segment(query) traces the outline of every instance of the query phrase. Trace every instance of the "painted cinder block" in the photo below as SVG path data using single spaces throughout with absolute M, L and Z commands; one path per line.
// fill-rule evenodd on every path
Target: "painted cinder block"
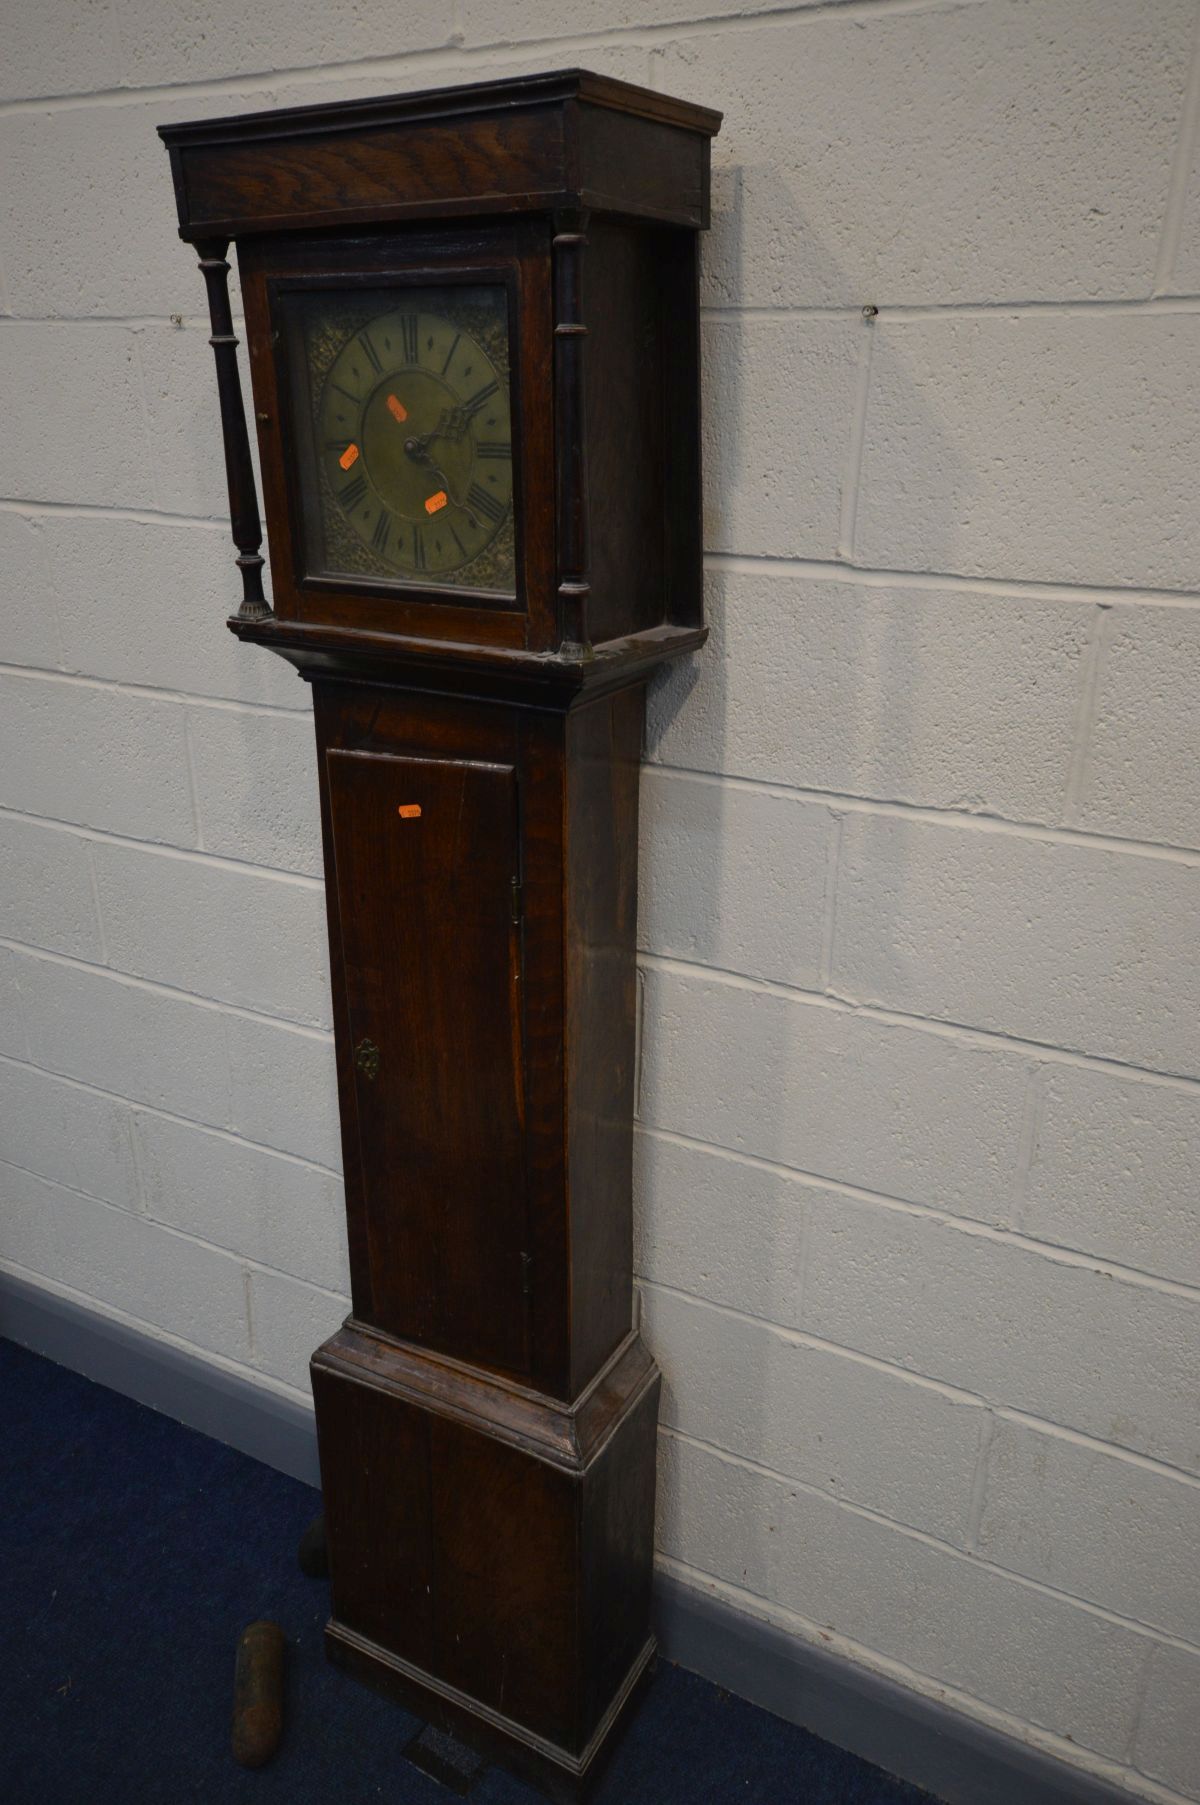
M 1194 588 L 1200 559 L 1200 527 L 1192 481 L 1200 442 L 1200 314 L 1133 314 L 1100 310 L 1074 316 L 1006 316 L 1000 311 L 984 316 L 877 322 L 858 505 L 855 559 L 870 566 L 1121 587 Z
M 5 55 L 0 66 L 0 100 L 25 99 L 90 91 L 119 85 L 122 78 L 122 48 L 114 10 L 94 4 L 94 0 L 65 0 L 50 14 L 38 8 L 22 9 L 6 20 Z
M 230 1014 L 226 1019 L 231 1089 L 229 1125 L 244 1138 L 340 1172 L 341 1148 L 336 1092 L 336 1070 L 332 1036 L 254 1017 Z
M 139 365 L 142 374 L 150 463 L 144 475 L 142 506 L 151 505 L 165 512 L 225 521 L 229 516 L 227 480 L 222 458 L 212 455 L 212 446 L 221 444 L 221 425 L 207 317 L 188 318 L 181 329 L 167 322 L 146 324 L 137 331 Z M 256 439 L 251 439 L 258 495 L 262 494 L 261 474 L 258 468 Z
M 1190 848 L 1200 847 L 1200 757 L 1195 730 L 1195 700 L 1200 688 L 1200 610 L 1155 607 L 1115 608 L 1105 626 L 1094 713 L 1076 824 L 1089 830 Z
M 806 322 L 802 334 L 790 319 L 753 316 L 708 320 L 702 327 L 704 540 L 707 551 L 829 559 L 837 556 L 851 416 L 865 329 L 861 320 L 836 318 Z
M 464 0 L 461 19 L 467 46 L 496 45 L 498 50 L 513 42 L 521 43 L 521 54 L 538 55 L 537 39 L 596 30 L 598 19 L 585 0 L 539 0 L 516 13 L 501 0 Z M 633 28 L 689 20 L 696 15 L 692 0 L 632 0 L 615 0 L 603 16 L 604 29 Z M 765 14 L 784 4 L 784 0 L 767 0 L 753 10 Z M 670 89 L 696 101 L 700 97 L 683 89 Z M 592 68 L 593 47 L 587 46 L 587 67 Z M 819 5 L 822 0 L 798 0 L 799 5 Z M 640 78 L 630 75 L 625 79 L 646 81 L 645 73 Z M 720 35 L 727 38 L 727 27 Z M 529 40 L 527 49 L 522 40 Z
M 186 315 L 203 318 L 206 304 L 195 252 L 162 226 L 175 211 L 170 167 L 154 128 L 160 124 L 269 106 L 270 94 L 243 90 L 233 93 L 205 92 L 85 105 L 17 111 L 0 118 L 0 157 L 7 175 L 0 210 L 5 246 L 5 272 L 11 309 L 19 316 L 53 318 Z
M 250 1346 L 242 1268 L 236 1260 L 131 1213 L 7 1167 L 0 1170 L 0 1192 L 5 1222 L 4 1261 L 66 1286 L 197 1347 L 240 1361 L 249 1360 Z
M 1026 1423 L 998 1420 L 988 1456 L 985 1500 L 978 1541 L 978 1552 L 996 1564 L 1101 1607 L 1193 1642 L 1200 1642 L 1200 1595 L 1195 1584 L 1195 1559 L 1200 1540 L 1200 1483 Z
M 1032 1237 L 1174 1281 L 1200 1286 L 1200 1092 L 1195 1087 L 1140 1081 L 1136 1076 L 1059 1063 L 1045 1069 L 1035 1149 L 1026 1182 L 1022 1226 Z
M 190 712 L 190 742 L 201 843 L 206 851 L 249 863 L 315 876 L 323 874 L 315 746 L 309 715 L 194 707 Z
M 819 580 L 782 569 L 776 575 L 714 568 L 705 585 L 711 642 L 698 666 L 674 666 L 651 690 L 647 740 L 649 757 L 662 763 L 840 794 L 1055 823 L 1061 819 L 1071 759 L 1081 666 L 1094 611 L 1087 604 L 1048 603 L 1021 596 Z
M 859 813 L 844 822 L 830 988 L 846 998 L 1172 1073 L 1200 1074 L 1200 970 L 1192 954 L 1200 931 L 1200 868 L 1124 851 Z
M 1200 1302 L 1145 1282 L 1134 1282 L 960 1225 L 839 1196 L 826 1206 L 814 1195 L 810 1218 L 802 1326 L 812 1334 L 972 1392 L 987 1400 L 1196 1473 L 1200 1471 L 1200 1440 L 1193 1408 L 1200 1383 Z
M 307 1285 L 278 1273 L 252 1270 L 249 1277 L 250 1309 L 254 1340 L 254 1363 L 269 1376 L 311 1396 L 308 1366 L 312 1353 L 341 1326 L 349 1310 L 348 1299 Z
M 46 677 L 0 676 L 0 806 L 141 839 L 190 846 L 196 841 L 189 789 L 184 710 L 176 703 L 127 693 L 109 686 L 93 686 Z
M 326 1289 L 342 1292 L 348 1289 L 342 1184 L 335 1176 L 281 1155 L 187 1123 L 138 1110 L 133 1117 L 148 1216 L 259 1263 Z
M 401 27 L 388 7 L 363 7 L 350 0 L 305 0 L 291 7 L 248 10 L 231 0 L 208 0 L 202 12 L 162 10 L 153 0 L 124 0 L 121 16 L 124 78 L 132 87 L 178 82 L 184 74 L 191 83 L 251 73 L 310 68 L 318 70 L 310 98 L 325 99 L 323 66 L 376 57 L 393 57 L 450 43 L 453 15 L 437 0 L 416 0 L 405 8 Z M 236 96 L 225 110 L 241 110 L 241 96 Z
M 793 1174 L 764 1168 L 718 1150 L 682 1144 L 653 1130 L 643 1129 L 634 1140 L 634 1270 L 644 1279 L 680 1289 L 779 1324 L 794 1325 L 798 1319 L 804 1227 L 807 1219 L 807 1186 Z
M 127 1103 L 29 1066 L 0 1059 L 0 1161 L 101 1200 L 137 1211 L 141 1206 L 138 1173 L 132 1135 L 131 1109 Z
M 826 896 L 835 824 L 829 809 L 783 794 L 735 788 L 720 782 L 650 770 L 642 777 L 640 801 L 639 942 L 644 949 L 804 988 L 818 988 L 820 981 Z
M 227 1124 L 229 1112 L 229 1072 L 223 1011 L 113 975 L 25 954 L 15 956 L 16 976 L 29 1036 L 30 1057 L 37 1065 L 114 1094 L 219 1126 Z
M 226 526 L 143 521 L 115 516 L 75 516 L 55 512 L 37 523 L 53 585 L 53 602 L 60 626 L 63 668 L 81 675 L 140 686 L 305 710 L 310 707 L 310 691 L 290 665 L 261 648 L 240 645 L 223 624 L 236 605 L 241 584 Z M 7 517 L 0 513 L 0 546 Z
M 52 592 L 46 526 L 50 515 L 33 517 L 0 508 L 0 567 L 5 571 L 5 586 L 12 596 L 26 598 L 26 606 L 5 606 L 0 656 L 5 663 L 47 670 L 58 668 L 62 662 L 55 600 Z
M 646 971 L 640 1112 L 645 1123 L 831 1179 L 1000 1224 L 1010 1219 L 1028 1072 L 1024 1059 L 732 981 L 652 969 Z
M 1185 89 L 1194 16 L 1189 0 L 1152 0 L 1132 8 L 1117 0 L 1076 0 L 1055 10 L 1052 30 L 1042 10 L 1013 0 L 993 0 L 984 6 L 879 9 L 872 18 L 799 15 L 779 24 L 747 19 L 679 38 L 656 52 L 654 86 L 725 110 L 725 124 L 714 144 L 714 232 L 703 248 L 709 304 L 841 306 L 1142 297 L 1151 286 L 1167 190 L 1167 175 Z M 474 0 L 493 11 L 500 0 Z
M 389 64 L 384 89 L 377 67 L 348 65 L 320 71 L 319 90 L 322 103 L 377 97 L 381 92 L 402 93 L 425 88 L 579 68 L 583 60 L 589 71 L 647 87 L 652 51 L 638 39 L 605 41 L 594 39 L 586 46 L 586 59 L 577 43 L 514 41 L 499 45 L 482 58 L 459 43 L 462 33 L 455 31 L 455 47 L 438 52 L 435 78 L 429 64 L 420 59 Z M 271 83 L 276 106 L 310 105 L 314 97 L 314 78 L 300 71 Z M 517 41 L 525 15 L 510 14 L 507 37 Z
M 1167 286 L 1169 292 L 1184 295 L 1195 295 L 1200 292 L 1200 138 L 1194 144 L 1189 175 L 1186 187 L 1179 236 L 1173 268 L 1169 275 Z
M 274 1017 L 326 1028 L 331 1026 L 323 887 L 311 882 L 162 851 L 143 850 L 114 842 L 98 842 L 93 849 L 107 963 L 116 970 Z
M 868 1508 L 957 1545 L 965 1544 L 984 1409 L 910 1378 L 798 1340 L 773 1327 L 652 1286 L 643 1292 L 644 1332 L 664 1375 L 660 1423 L 836 1497 Z M 930 1471 L 939 1474 L 938 1486 L 929 1485 Z
M 150 456 L 142 405 L 136 333 L 120 323 L 27 321 L 0 320 L 0 389 L 5 395 L 5 432 L 0 438 L 0 496 L 79 505 L 146 507 Z M 53 430 L 47 430 L 47 395 L 54 396 Z
M 102 940 L 93 888 L 89 843 L 76 833 L 9 815 L 0 815 L 0 936 L 36 947 L 91 961 L 102 959 Z
M 6 947 L 0 946 L 0 1055 L 23 1060 L 29 1057 L 29 1046 L 17 978 L 17 956 Z
M 1200 1652 L 1175 1645 L 1161 1645 L 1154 1651 L 1144 1702 L 1141 1710 L 1133 1759 L 1135 1767 L 1143 1774 L 1177 1790 L 1187 1798 L 1196 1796 L 1200 1771 L 1200 1715 L 1195 1706 L 1200 1693 Z
M 927 1541 L 706 1450 L 669 1438 L 664 1442 L 660 1467 L 660 1544 L 662 1551 L 803 1617 L 816 1628 L 848 1638 L 937 1682 L 1115 1760 L 1125 1756 L 1152 1641 L 1145 1635 Z

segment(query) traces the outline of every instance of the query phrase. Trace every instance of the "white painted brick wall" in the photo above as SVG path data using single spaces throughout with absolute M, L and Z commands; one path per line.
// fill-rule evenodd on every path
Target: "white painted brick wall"
M 1152 1640 L 1134 1628 L 1079 1608 L 1058 1594 L 1039 1591 L 931 1539 L 922 1538 L 704 1447 L 667 1440 L 664 1452 L 663 1551 L 690 1569 L 696 1551 L 714 1575 L 807 1619 L 815 1633 L 834 1632 L 1041 1729 L 1069 1722 L 1080 1741 L 1095 1753 L 1118 1759 L 1127 1749 Z
M 201 1006 L 182 994 L 113 975 L 79 964 L 22 952 L 14 956 L 13 970 L 33 1064 L 113 1094 L 221 1126 L 230 1116 L 230 1076 L 226 1034 L 227 1018 L 218 1008 Z
M 650 770 L 641 789 L 647 854 L 640 872 L 639 925 L 642 948 L 811 990 L 820 981 L 826 894 L 830 881 L 836 822 L 830 810 L 785 793 L 736 787 L 716 779 L 668 775 Z
M 1046 1069 L 1036 1144 L 1026 1177 L 1026 1193 L 1019 1224 L 1031 1237 L 1200 1288 L 1200 1237 L 1197 1233 L 1197 1198 L 1200 1194 L 1200 1093 L 1194 1085 L 1158 1084 L 1081 1065 L 1059 1065 Z
M 811 321 L 801 336 L 786 318 L 753 316 L 707 320 L 701 335 L 706 378 L 703 442 L 705 537 L 713 551 L 828 558 L 837 556 L 844 500 L 843 483 L 844 450 L 854 407 L 859 364 L 870 335 L 862 321 L 833 315 Z
M 832 987 L 848 998 L 1177 1074 L 1200 1075 L 1200 968 L 1191 953 L 1200 936 L 1200 864 L 959 826 L 857 814 L 845 822 L 832 959 Z
M 309 694 L 283 663 L 235 645 L 222 624 L 235 593 L 202 282 L 179 242 L 157 122 L 582 63 L 724 108 L 703 270 L 708 651 L 653 686 L 643 788 L 642 1015 L 636 1245 L 646 1330 L 665 1371 L 660 1556 L 678 1576 L 1159 1802 L 1200 1799 L 1196 1573 L 1200 1460 L 1200 1051 L 1197 989 L 1200 359 L 1200 0 L 741 0 L 715 12 L 685 0 L 415 2 L 402 20 L 377 0 L 64 4 L 13 15 L 0 71 L 0 571 L 0 1263 L 306 1397 L 308 1354 L 343 1314 L 347 1287 Z
M 1188 64 L 1193 9 L 1189 0 L 1075 0 L 1054 9 L 1053 27 L 1025 0 L 991 0 L 983 7 L 881 8 L 865 30 L 857 7 L 777 24 L 746 22 L 663 45 L 655 83 L 726 110 L 728 122 L 716 144 L 718 222 L 704 292 L 712 304 L 833 307 L 1143 296 L 1155 259 Z
M 973 1470 L 986 1414 L 977 1404 L 901 1377 L 895 1370 L 858 1361 L 745 1316 L 651 1287 L 644 1296 L 646 1330 L 653 1344 L 662 1347 L 664 1384 L 660 1421 L 690 1437 L 959 1545 L 966 1540 L 969 1524 Z M 946 1483 L 932 1488 L 927 1480 L 931 1470 L 946 1474 Z
M 667 676 L 652 693 L 648 736 L 650 757 L 667 765 L 857 797 L 885 797 L 920 806 L 1000 814 L 1012 819 L 1058 823 L 1064 810 L 1081 673 L 1095 610 L 1084 603 L 1045 602 L 1011 591 L 1001 599 L 955 586 L 934 590 L 805 577 L 786 565 L 770 572 L 721 568 L 710 572 L 707 599 L 712 638 L 702 682 L 688 665 Z
M 60 1079 L 26 1063 L 4 1058 L 0 1063 L 0 1162 L 125 1208 L 139 1208 L 138 1172 L 133 1139 L 133 1113 L 127 1101 L 86 1087 L 76 1081 Z
M 979 1530 L 978 1551 L 990 1561 L 1125 1616 L 1195 1642 L 1200 1641 L 1200 1595 L 1194 1582 L 1196 1546 L 1200 1535 L 1200 1484 L 1150 1465 L 1119 1458 L 1094 1444 L 1025 1422 L 998 1420 L 988 1456 L 986 1501 Z
M 854 552 L 864 564 L 1049 581 L 1187 590 L 1200 560 L 1200 531 L 1192 480 L 1200 452 L 1200 315 L 1138 314 L 1100 310 L 1070 316 L 993 314 L 880 322 L 872 368 Z
M 136 1110 L 133 1123 L 147 1215 L 280 1272 L 333 1291 L 344 1284 L 346 1260 L 344 1201 L 337 1177 L 323 1168 L 172 1117 Z
M 95 843 L 91 850 L 106 957 L 104 962 L 125 973 L 270 1015 L 321 1027 L 330 1027 L 324 894 L 314 881 L 248 871 L 236 865 L 187 859 L 167 852 L 141 850 L 111 841 Z
M 199 842 L 207 851 L 236 860 L 318 877 L 322 869 L 315 747 L 308 713 L 287 715 L 266 710 L 191 709 L 188 732 Z
M 33 537 L 37 554 L 48 562 L 54 606 L 28 617 L 57 625 L 59 645 L 47 632 L 40 653 L 35 641 L 21 662 L 110 682 L 303 710 L 309 693 L 291 666 L 260 649 L 240 646 L 231 634 L 213 635 L 212 624 L 228 610 L 228 532 L 222 522 L 198 523 L 190 532 L 174 523 L 101 514 L 82 516 L 54 511 L 27 522 L 14 515 L 0 516 L 0 545 L 10 521 Z
M 655 965 L 646 974 L 641 1106 L 647 1124 L 861 1187 L 988 1221 L 1003 1222 L 1009 1213 L 1019 1165 L 1030 1066 L 1017 1052 L 979 1046 L 773 989 Z
M 842 1199 L 812 1207 L 802 1325 L 815 1334 L 1067 1427 L 1200 1475 L 1200 1425 L 1195 1408 L 1195 1317 L 1192 1298 L 1147 1282 L 1124 1279 L 1079 1257 L 1047 1258 L 1039 1249 L 911 1211 Z
M 13 815 L 0 814 L 0 865 L 6 870 L 4 932 L 8 938 L 93 963 L 103 963 L 103 942 L 94 891 L 89 843 L 80 836 Z
M 276 1272 L 254 1270 L 249 1273 L 249 1311 L 254 1350 L 254 1363 L 270 1376 L 300 1391 L 307 1390 L 309 1361 L 313 1350 L 337 1331 L 349 1309 L 349 1297 L 307 1286 Z
M 1163 1644 L 1154 1653 L 1134 1751 L 1134 1763 L 1141 1772 L 1189 1795 L 1195 1785 L 1195 1776 L 1200 1759 L 1200 1714 L 1196 1709 L 1196 1699 L 1200 1691 L 1200 1660 L 1194 1650 Z
M 195 830 L 185 744 L 186 711 L 175 703 L 106 686 L 0 674 L 0 807 L 140 838 L 194 846 Z
M 1193 731 L 1194 702 L 1200 683 L 1200 616 L 1190 609 L 1116 608 L 1110 612 L 1101 637 L 1095 716 L 1075 820 L 1085 829 L 1125 837 L 1158 840 L 1176 847 L 1200 846 L 1200 749 Z

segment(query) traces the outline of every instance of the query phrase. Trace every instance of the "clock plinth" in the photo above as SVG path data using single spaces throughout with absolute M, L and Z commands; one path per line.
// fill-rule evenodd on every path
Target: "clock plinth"
M 696 234 L 707 222 L 708 146 L 717 115 L 578 71 L 428 94 L 167 127 L 184 236 L 199 247 L 212 306 L 233 521 L 247 595 L 229 627 L 296 664 L 314 695 L 353 1313 L 312 1360 L 332 1594 L 329 1658 L 565 1799 L 586 1794 L 653 1653 L 651 1612 L 657 1371 L 635 1328 L 631 1262 L 631 1173 L 635 1078 L 637 809 L 645 682 L 659 664 L 702 645 Z M 224 280 L 226 242 L 237 242 L 265 497 L 274 608 L 256 595 L 258 516 Z
M 330 1657 L 438 1726 L 463 1736 L 564 1800 L 581 1799 L 655 1649 L 649 1626 L 652 1562 L 645 1522 L 653 1507 L 658 1370 L 632 1333 L 570 1407 L 348 1326 L 313 1357 L 314 1394 L 322 1425 L 322 1465 L 327 1534 L 339 1557 L 332 1571 L 333 1612 L 326 1634 Z

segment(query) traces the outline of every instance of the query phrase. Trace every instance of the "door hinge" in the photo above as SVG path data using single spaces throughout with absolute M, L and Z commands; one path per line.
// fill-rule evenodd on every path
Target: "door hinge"
M 532 1291 L 532 1271 L 533 1257 L 528 1253 L 522 1253 L 520 1257 L 522 1266 L 522 1285 L 523 1293 L 526 1299 L 530 1298 Z
M 511 880 L 511 919 L 514 924 L 519 923 L 522 918 L 523 907 L 522 892 L 522 886 L 518 877 L 513 876 Z

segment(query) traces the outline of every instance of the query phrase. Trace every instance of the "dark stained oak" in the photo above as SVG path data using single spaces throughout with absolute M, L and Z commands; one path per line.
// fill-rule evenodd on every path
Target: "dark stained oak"
M 523 1148 L 524 1091 L 516 781 L 513 766 L 441 757 L 416 758 L 330 748 L 326 766 L 348 1033 L 353 1047 L 360 1165 L 372 1287 L 371 1320 L 394 1334 L 520 1373 L 528 1368 L 526 1287 L 529 1262 Z
M 349 223 L 505 212 L 543 212 L 571 204 L 663 219 L 701 230 L 708 225 L 708 140 L 720 127 L 719 113 L 586 71 L 569 70 L 373 100 L 326 104 L 160 127 L 171 157 L 182 236 L 188 239 L 317 228 L 345 229 Z
M 697 234 L 709 221 L 709 146 L 720 116 L 682 101 L 579 71 L 166 127 L 182 234 L 207 256 L 235 537 L 246 561 L 256 558 L 258 514 L 232 335 L 224 336 L 224 241 L 237 243 L 275 608 L 243 607 L 227 623 L 240 639 L 274 649 L 313 686 L 353 1313 L 312 1358 L 332 1602 L 326 1651 L 339 1664 L 568 1802 L 587 1796 L 652 1657 L 651 1605 L 658 1372 L 635 1327 L 631 1261 L 639 770 L 647 679 L 658 666 L 703 645 Z M 304 288 L 408 289 L 482 284 L 507 296 L 515 575 L 494 591 L 436 588 L 410 575 L 315 575 L 306 566 L 306 510 L 316 506 L 302 348 L 286 328 L 289 297 Z

